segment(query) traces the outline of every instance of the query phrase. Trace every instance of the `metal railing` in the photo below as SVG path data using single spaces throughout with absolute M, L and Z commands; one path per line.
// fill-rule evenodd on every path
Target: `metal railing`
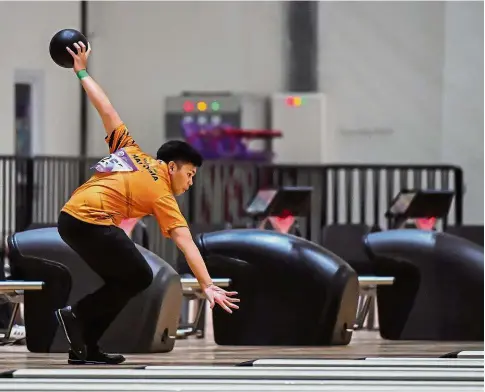
M 384 214 L 394 196 L 403 188 L 434 189 L 453 190 L 455 197 L 450 212 L 443 224 L 462 224 L 463 210 L 463 172 L 459 167 L 447 165 L 351 165 L 292 166 L 209 161 L 204 164 L 197 174 L 193 188 L 178 200 L 182 211 L 189 222 L 203 224 L 216 224 L 227 222 L 237 226 L 248 225 L 249 219 L 245 216 L 244 209 L 259 188 L 286 185 L 312 187 L 311 216 L 301 222 L 303 235 L 317 243 L 321 237 L 322 226 L 334 223 L 360 223 L 387 228 L 389 223 Z M 24 158 L 9 156 L 0 156 L 0 234 L 2 239 L 14 232 L 26 229 L 30 224 L 55 223 L 60 210 L 73 191 L 92 174 L 90 168 L 98 160 L 94 158 L 60 157 L 44 157 Z M 150 237 L 150 249 L 172 264 L 177 254 L 175 246 L 161 236 L 157 223 L 151 216 L 145 219 Z

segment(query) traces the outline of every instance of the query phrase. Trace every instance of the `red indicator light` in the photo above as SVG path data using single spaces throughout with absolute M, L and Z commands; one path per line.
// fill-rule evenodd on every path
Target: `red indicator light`
M 194 110 L 195 106 L 191 101 L 185 101 L 183 105 L 183 110 L 186 112 L 190 112 Z
M 294 106 L 294 98 L 292 97 L 287 97 L 286 100 L 287 105 L 290 106 Z

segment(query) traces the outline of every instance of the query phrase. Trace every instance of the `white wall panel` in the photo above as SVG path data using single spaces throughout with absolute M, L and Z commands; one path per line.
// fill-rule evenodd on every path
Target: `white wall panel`
M 34 154 L 53 155 L 77 155 L 79 151 L 79 93 L 78 82 L 72 71 L 61 68 L 54 64 L 49 55 L 49 43 L 52 36 L 59 30 L 65 28 L 79 28 L 79 2 L 25 2 L 18 2 L 0 2 L 0 48 L 2 48 L 0 58 L 0 132 L 2 139 L 0 146 L 0 154 L 11 154 L 15 152 L 14 107 L 14 92 L 15 74 L 19 71 L 29 74 L 34 74 L 39 80 L 41 105 L 44 111 L 39 127 L 41 134 L 34 148 Z

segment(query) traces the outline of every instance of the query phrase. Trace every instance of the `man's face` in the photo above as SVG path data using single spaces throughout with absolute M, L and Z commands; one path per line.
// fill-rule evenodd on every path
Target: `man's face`
M 182 194 L 190 188 L 193 184 L 193 177 L 195 176 L 197 169 L 193 164 L 189 163 L 181 163 L 177 164 L 174 162 L 170 162 L 168 166 L 169 168 L 169 174 L 171 178 L 172 192 L 177 196 Z

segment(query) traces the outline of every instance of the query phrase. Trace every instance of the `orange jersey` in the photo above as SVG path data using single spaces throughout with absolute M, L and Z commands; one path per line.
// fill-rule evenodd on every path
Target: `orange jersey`
M 163 235 L 169 238 L 169 231 L 177 227 L 187 226 L 187 222 L 181 213 L 171 189 L 170 178 L 167 165 L 144 153 L 130 135 L 125 125 L 123 124 L 105 138 L 109 146 L 110 155 L 100 160 L 94 168 L 96 172 L 88 181 L 75 190 L 70 199 L 61 210 L 87 223 L 102 225 L 119 225 L 122 220 L 132 218 L 140 218 L 147 215 L 154 215 L 157 220 Z

